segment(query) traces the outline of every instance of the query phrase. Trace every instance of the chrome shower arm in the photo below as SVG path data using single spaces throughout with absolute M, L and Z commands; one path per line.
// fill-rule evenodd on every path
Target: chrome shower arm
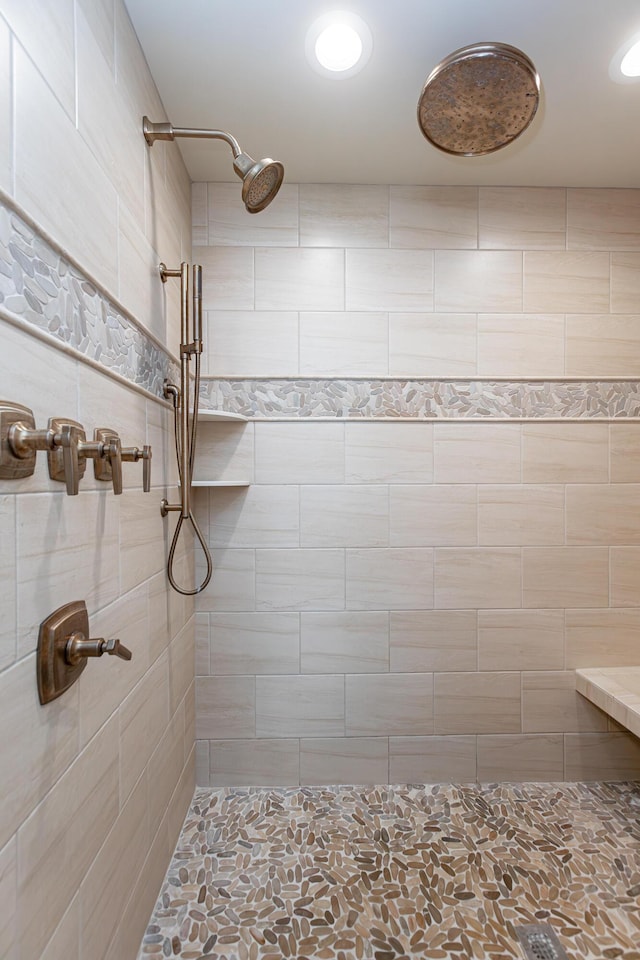
M 239 143 L 234 137 L 225 131 L 193 128 L 182 128 L 174 127 L 170 122 L 151 122 L 146 115 L 143 119 L 143 132 L 147 142 L 150 146 L 157 140 L 167 140 L 172 141 L 178 137 L 198 139 L 218 139 L 226 142 L 231 146 L 235 159 L 242 153 Z

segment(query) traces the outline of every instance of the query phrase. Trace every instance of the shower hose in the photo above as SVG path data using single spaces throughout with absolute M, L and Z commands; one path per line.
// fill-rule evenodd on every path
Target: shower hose
M 185 393 L 172 384 L 166 384 L 165 394 L 172 397 L 174 413 L 174 433 L 179 480 L 182 490 L 187 484 L 190 490 L 195 459 L 197 428 L 197 412 L 200 382 L 200 353 L 195 353 L 194 401 L 188 445 L 189 449 L 188 463 L 184 463 L 181 454 L 182 445 L 181 440 L 180 405 L 183 401 Z M 213 566 L 210 551 L 191 508 L 189 504 L 188 519 L 203 550 L 207 567 L 205 577 L 199 585 L 192 589 L 183 588 L 176 581 L 173 570 L 176 550 L 183 524 L 186 519 L 180 511 L 169 552 L 167 564 L 167 573 L 170 584 L 175 591 L 186 596 L 197 595 L 206 588 L 212 576 Z

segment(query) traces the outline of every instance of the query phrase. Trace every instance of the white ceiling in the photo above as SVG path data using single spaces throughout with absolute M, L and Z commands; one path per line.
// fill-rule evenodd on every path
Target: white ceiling
M 172 124 L 176 126 L 215 127 L 229 130 L 252 157 L 270 156 L 283 162 L 290 182 L 546 185 L 640 187 L 640 82 L 613 83 L 608 67 L 617 50 L 640 30 L 640 1 L 632 0 L 327 0 L 125 0 Z M 459 47 L 481 41 L 502 41 L 520 48 L 534 61 L 542 81 L 542 103 L 530 128 L 511 145 L 488 157 L 455 158 L 436 150 L 422 136 L 416 120 L 416 104 L 426 76 L 443 57 Z M 373 53 L 366 67 L 354 77 L 342 80 L 328 79 L 311 70 L 304 53 L 306 31 L 316 18 L 333 9 L 351 10 L 367 21 L 373 36 Z M 179 141 L 193 180 L 232 180 L 231 155 L 225 143 Z

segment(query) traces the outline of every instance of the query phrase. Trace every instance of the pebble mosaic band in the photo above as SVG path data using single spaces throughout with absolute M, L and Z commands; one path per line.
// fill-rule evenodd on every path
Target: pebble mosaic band
M 516 380 L 294 378 L 202 379 L 200 406 L 262 419 L 413 419 L 491 420 L 562 419 L 604 420 L 640 418 L 640 382 L 632 380 Z M 0 201 L 0 312 L 9 319 L 42 332 L 69 351 L 161 399 L 164 379 L 179 380 L 177 361 L 154 338 L 78 268 L 68 256 L 7 203 Z
M 545 420 L 573 419 L 588 420 L 633 419 L 640 417 L 640 382 L 628 380 L 559 380 L 537 381 L 398 379 L 338 379 L 334 378 L 218 379 L 207 378 L 201 383 L 200 407 L 262 419 L 328 419 Z
M 549 924 L 569 957 L 582 960 L 640 960 L 640 785 L 613 783 L 297 787 L 287 789 L 231 788 L 196 792 L 143 942 L 138 960 L 282 960 L 409 960 L 523 960 L 516 929 L 522 924 Z
M 179 380 L 179 368 L 174 359 L 140 326 L 79 270 L 68 257 L 9 206 L 0 202 L 0 308 L 6 316 L 17 319 L 21 326 L 36 328 L 85 359 L 147 391 L 156 397 L 163 398 L 163 383 L 165 379 Z

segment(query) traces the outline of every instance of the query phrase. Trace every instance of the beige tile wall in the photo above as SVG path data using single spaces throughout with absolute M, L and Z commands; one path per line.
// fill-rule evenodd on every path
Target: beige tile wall
M 640 235 L 640 191 L 608 189 L 387 186 L 288 184 L 262 218 L 245 214 L 232 184 L 199 184 L 193 188 L 194 243 L 208 272 L 204 287 L 208 329 L 207 373 L 222 376 L 438 376 L 563 377 L 637 376 L 639 367 L 638 346 Z
M 169 860 L 194 784 L 194 605 L 169 591 L 163 570 L 168 525 L 159 516 L 159 500 L 175 482 L 170 418 L 165 407 L 0 318 L 0 394 L 32 408 L 39 427 L 56 414 L 81 420 L 89 431 L 106 424 L 118 430 L 125 444 L 153 444 L 152 494 L 142 495 L 139 466 L 124 465 L 124 495 L 117 497 L 88 470 L 78 497 L 71 498 L 48 477 L 45 455 L 39 454 L 35 475 L 24 481 L 0 481 L 0 721 L 5 732 L 0 745 L 0 955 L 7 960 L 133 960 Z M 156 273 L 158 260 L 177 261 L 190 253 L 189 180 L 176 148 L 160 144 L 151 155 L 140 132 L 142 114 L 165 116 L 122 2 L 46 0 L 37 4 L 3 0 L 0 11 L 0 186 L 97 282 L 174 352 L 177 348 L 175 294 L 166 295 Z M 93 636 L 117 636 L 134 652 L 130 663 L 110 658 L 89 663 L 77 685 L 45 708 L 38 702 L 35 653 L 40 621 L 64 602 L 86 599 Z M 188 563 L 182 547 L 179 566 L 187 574 Z
M 254 484 L 246 492 L 200 491 L 199 502 L 221 564 L 199 606 L 200 780 L 201 784 L 483 779 L 560 779 L 577 775 L 640 776 L 640 745 L 573 691 L 573 668 L 600 663 L 640 663 L 640 427 L 633 423 L 351 422 L 262 422 L 203 426 L 200 476 L 244 478 Z M 247 216 L 223 184 L 197 184 L 193 192 L 196 255 L 221 265 L 222 288 L 208 298 L 209 374 L 224 376 L 499 376 L 503 377 L 636 376 L 638 365 L 640 191 L 394 186 L 290 185 L 272 222 Z M 243 277 L 234 294 L 229 277 Z

